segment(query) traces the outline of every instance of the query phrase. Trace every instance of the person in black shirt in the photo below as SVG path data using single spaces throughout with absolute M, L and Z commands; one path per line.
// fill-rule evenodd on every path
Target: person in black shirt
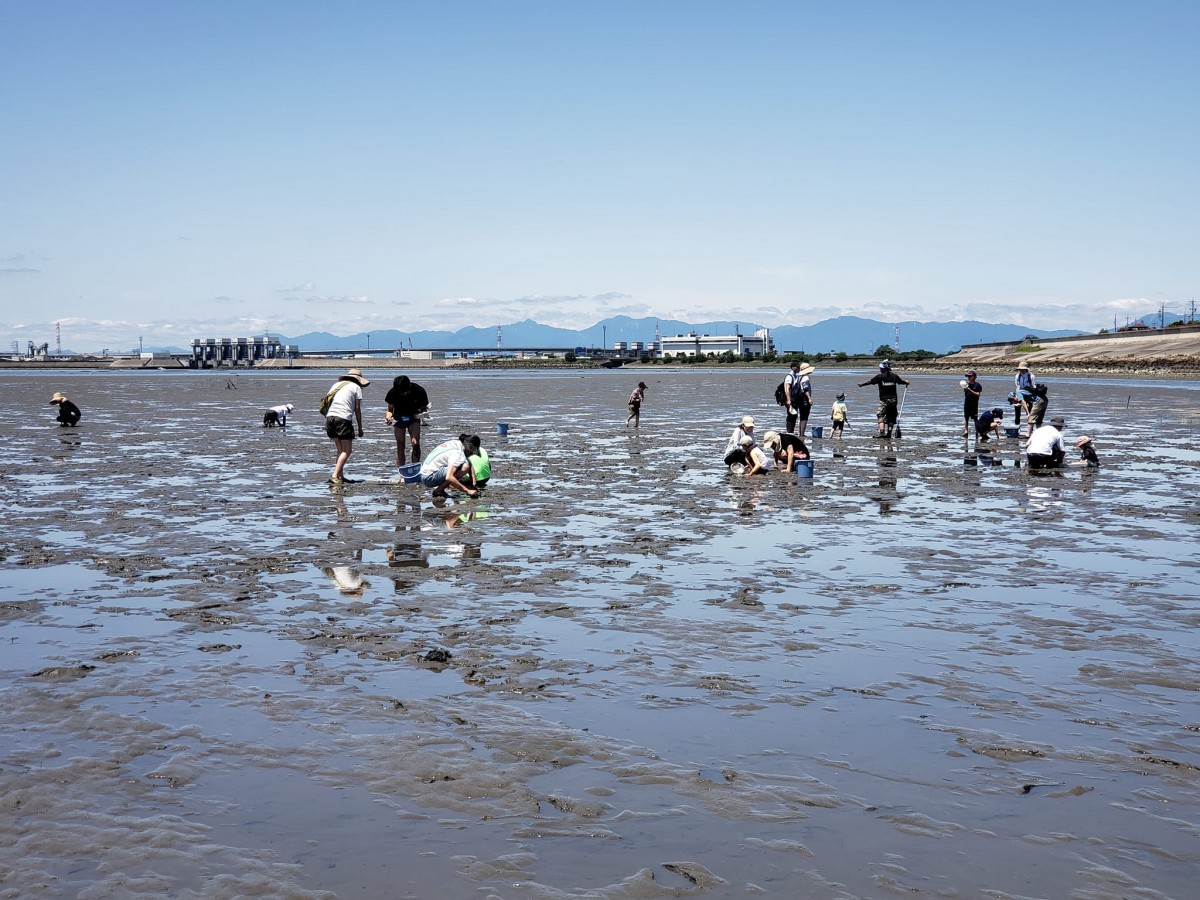
M 421 415 L 429 410 L 429 401 L 425 389 L 413 382 L 405 374 L 395 377 L 392 387 L 386 395 L 387 410 L 384 421 L 393 426 L 396 443 L 396 458 L 398 466 L 404 466 L 406 461 L 406 443 L 411 443 L 413 462 L 422 461 L 420 443 Z
M 859 388 L 872 384 L 878 385 L 879 395 L 879 406 L 877 410 L 878 438 L 890 438 L 897 419 L 898 405 L 897 385 L 906 385 L 910 383 L 891 371 L 890 363 L 886 359 L 879 364 L 879 373 L 867 381 L 858 384 Z
M 75 427 L 81 417 L 81 410 L 61 392 L 55 392 L 49 402 L 50 405 L 59 405 L 57 420 L 62 427 Z

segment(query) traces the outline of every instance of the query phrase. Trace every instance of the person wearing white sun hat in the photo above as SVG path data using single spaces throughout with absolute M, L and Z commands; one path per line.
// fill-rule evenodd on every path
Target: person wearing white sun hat
M 363 388 L 371 383 L 355 367 L 339 378 L 327 394 L 331 401 L 326 414 L 326 434 L 334 443 L 337 456 L 329 483 L 339 485 L 352 480 L 344 477 L 344 467 L 352 451 L 356 431 L 359 438 L 363 437 L 362 410 Z

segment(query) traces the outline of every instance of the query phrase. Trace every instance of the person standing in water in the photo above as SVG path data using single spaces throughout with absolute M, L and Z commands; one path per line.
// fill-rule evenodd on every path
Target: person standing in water
M 406 464 L 406 446 L 411 444 L 413 462 L 421 462 L 421 416 L 429 410 L 429 400 L 425 389 L 405 375 L 395 377 L 392 387 L 384 398 L 388 408 L 385 414 L 385 422 L 393 427 L 396 446 L 396 459 L 398 468 Z
M 647 385 L 643 382 L 639 382 L 631 394 L 628 401 L 628 407 L 629 413 L 625 424 L 627 428 L 632 420 L 635 428 L 640 427 L 640 408 L 644 398 Z
M 848 409 L 845 399 L 845 393 L 839 393 L 831 407 L 832 435 L 835 439 L 842 439 L 844 426 L 848 424 Z
M 965 379 L 962 385 L 964 396 L 963 415 L 964 413 L 963 437 L 968 437 L 976 428 L 979 412 L 979 402 L 983 387 L 977 382 L 977 373 L 973 370 L 965 372 Z
M 59 409 L 56 419 L 61 427 L 75 427 L 81 418 L 81 410 L 61 392 L 55 392 L 48 405 L 57 405 Z
M 344 477 L 344 467 L 352 452 L 357 422 L 357 437 L 363 437 L 362 412 L 363 388 L 371 383 L 355 367 L 339 378 L 328 393 L 332 398 L 326 417 L 326 434 L 334 443 L 337 455 L 333 472 L 329 480 L 331 484 L 339 485 L 353 480 Z
M 892 371 L 888 360 L 883 360 L 879 365 L 879 372 L 872 378 L 858 385 L 864 387 L 873 384 L 878 385 L 879 405 L 877 410 L 878 438 L 891 438 L 898 414 L 898 402 L 897 385 L 908 385 L 908 382 Z

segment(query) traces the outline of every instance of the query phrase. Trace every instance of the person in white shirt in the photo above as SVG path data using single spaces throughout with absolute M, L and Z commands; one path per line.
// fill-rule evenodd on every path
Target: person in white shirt
M 1027 440 L 1026 449 L 1027 464 L 1030 469 L 1042 469 L 1062 466 L 1066 451 L 1061 431 L 1065 428 L 1065 420 L 1060 417 L 1052 418 L 1049 424 L 1035 429 Z
M 346 375 L 341 376 L 327 394 L 333 397 L 326 416 L 326 434 L 334 442 L 337 455 L 330 483 L 335 485 L 354 481 L 344 476 L 344 467 L 351 453 L 357 425 L 357 437 L 363 437 L 362 410 L 363 388 L 371 383 L 364 377 L 358 368 L 348 370 Z
M 286 427 L 286 422 L 287 416 L 295 407 L 291 404 L 270 407 L 264 414 L 263 419 L 263 427 L 276 427 L 274 426 Z
M 433 449 L 423 462 L 420 472 L 421 481 L 427 487 L 433 488 L 432 496 L 437 497 L 446 497 L 448 487 L 474 498 L 479 496 L 479 491 L 464 484 L 461 478 L 467 478 L 471 468 L 467 459 L 468 455 L 477 455 L 479 446 L 478 439 L 466 434 L 462 434 L 457 438 L 445 441 Z

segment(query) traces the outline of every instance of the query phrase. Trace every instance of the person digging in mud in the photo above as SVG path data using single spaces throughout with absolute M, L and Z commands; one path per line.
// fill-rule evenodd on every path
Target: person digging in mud
M 976 433 L 978 442 L 987 442 L 991 436 L 999 436 L 999 431 L 1003 422 L 1004 411 L 997 407 L 986 411 L 978 416 L 975 423 Z
M 1026 456 L 1029 469 L 1040 469 L 1055 468 L 1062 465 L 1066 451 L 1061 432 L 1065 427 L 1065 420 L 1060 417 L 1052 418 L 1050 424 L 1037 428 L 1029 438 L 1026 445 Z
M 878 385 L 879 403 L 877 411 L 878 432 L 876 438 L 891 438 L 898 414 L 898 403 L 897 384 L 906 386 L 910 383 L 891 371 L 890 361 L 885 360 L 879 363 L 879 372 L 872 378 L 857 385 L 863 387 L 873 384 Z
M 432 496 L 436 498 L 443 498 L 447 496 L 447 490 L 451 488 L 473 498 L 479 497 L 479 491 L 463 482 L 470 478 L 471 468 L 468 457 L 477 453 L 479 449 L 478 439 L 464 433 L 457 438 L 446 441 L 434 448 L 421 466 L 420 475 L 422 484 L 433 489 Z
M 81 411 L 74 403 L 67 399 L 66 395 L 60 392 L 55 392 L 48 405 L 58 405 L 59 409 L 56 419 L 61 427 L 75 427 L 81 418 Z
M 742 475 L 747 476 L 766 474 L 771 471 L 773 456 L 761 446 L 757 445 L 753 437 L 748 436 L 742 439 L 741 448 L 748 461 Z
M 1085 435 L 1078 438 L 1075 443 L 1076 448 L 1080 451 L 1080 458 L 1071 464 L 1076 465 L 1085 466 L 1089 468 L 1096 468 L 1100 466 L 1098 456 L 1091 438 Z
M 286 427 L 287 416 L 295 407 L 291 404 L 286 404 L 269 408 L 264 414 L 263 419 L 263 427 L 273 428 L 277 426 L 282 427 Z
M 747 436 L 752 438 L 755 426 L 754 419 L 749 415 L 742 417 L 739 424 L 733 431 L 725 448 L 723 457 L 724 463 L 728 466 L 740 465 L 744 466 L 749 464 L 748 457 L 742 449 L 742 442 Z
M 810 453 L 802 438 L 794 434 L 784 434 L 774 431 L 769 431 L 764 435 L 763 446 L 772 453 L 774 461 L 783 464 L 784 472 L 792 472 L 795 460 L 806 460 L 810 458 Z

